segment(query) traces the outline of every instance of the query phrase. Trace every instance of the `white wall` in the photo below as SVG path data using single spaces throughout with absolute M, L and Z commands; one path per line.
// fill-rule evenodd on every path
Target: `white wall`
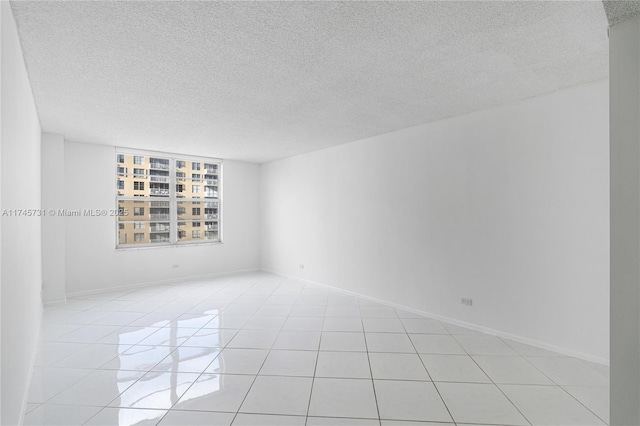
M 223 244 L 120 250 L 116 250 L 116 230 L 114 217 L 67 217 L 65 230 L 66 264 L 66 290 L 68 294 L 184 278 L 259 268 L 259 165 L 230 161 L 223 161 Z M 111 147 L 65 141 L 64 151 L 65 173 L 65 209 L 114 209 L 116 194 L 115 148 Z
M 608 359 L 609 289 L 608 87 L 605 80 L 516 103 L 411 128 L 263 165 L 261 170 L 262 268 L 326 284 L 434 314 L 473 324 L 567 350 L 601 362 Z M 461 297 L 473 298 L 473 308 L 460 304 Z
M 24 407 L 39 331 L 42 310 L 41 289 L 42 280 L 41 261 L 41 217 L 9 216 L 3 215 L 1 241 L 1 344 L 2 348 L 1 369 L 2 406 L 1 423 L 5 425 L 20 424 Z M 13 209 L 39 209 L 41 201 L 40 168 L 40 145 L 41 131 L 36 109 L 27 75 L 12 13 L 8 2 L 0 2 L 1 14 L 1 106 L 2 125 L 1 136 L 1 202 L 3 211 Z
M 42 264 L 43 286 L 43 300 L 45 304 L 64 302 L 66 298 L 65 293 L 65 270 L 66 258 L 65 247 L 65 217 L 46 214 L 42 219 Z M 45 211 L 58 208 L 64 205 L 65 193 L 64 164 L 64 137 L 56 134 L 43 133 L 42 138 L 41 184 L 42 188 L 42 207 Z

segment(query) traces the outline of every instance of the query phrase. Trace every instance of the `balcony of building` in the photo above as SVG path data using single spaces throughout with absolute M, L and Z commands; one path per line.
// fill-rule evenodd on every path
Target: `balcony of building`
M 169 233 L 170 231 L 170 227 L 169 223 L 164 224 L 162 223 L 152 223 L 150 226 L 150 232 L 155 233 Z
M 165 243 L 170 242 L 170 240 L 169 236 L 159 235 L 151 235 L 150 242 L 153 243 Z
M 169 170 L 169 160 L 163 160 L 155 159 L 151 158 L 149 164 L 150 169 L 167 170 Z
M 204 233 L 205 239 L 209 239 L 211 240 L 215 239 L 219 239 L 219 232 L 217 231 L 205 231 L 205 235 Z
M 150 219 L 153 220 L 165 220 L 170 218 L 170 215 L 167 213 L 151 213 L 150 215 Z

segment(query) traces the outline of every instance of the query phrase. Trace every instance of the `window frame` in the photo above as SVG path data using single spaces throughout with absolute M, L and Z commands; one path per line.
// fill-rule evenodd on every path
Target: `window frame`
M 139 222 L 133 211 L 128 212 L 128 220 L 122 222 L 116 215 L 115 220 L 116 236 L 115 240 L 117 250 L 126 250 L 151 248 L 184 247 L 199 245 L 223 244 L 222 224 L 223 220 L 222 214 L 223 208 L 223 160 L 219 158 L 198 156 L 116 147 L 115 166 L 116 181 L 119 176 L 117 167 L 123 167 L 123 163 L 119 162 L 121 155 L 143 156 L 143 166 L 148 162 L 144 157 L 156 157 L 169 160 L 169 197 L 156 197 L 148 194 L 141 197 L 137 195 L 131 196 L 124 196 L 117 194 L 119 190 L 115 189 L 115 197 L 116 209 L 120 208 L 120 201 L 145 201 L 144 209 L 150 208 L 153 201 L 163 201 L 169 203 L 169 218 L 165 221 L 170 223 L 169 241 L 160 243 L 120 243 L 120 224 Z M 203 203 L 201 209 L 205 206 L 207 202 L 215 202 L 218 210 L 218 240 L 198 240 L 180 241 L 179 234 L 179 223 L 185 220 L 178 217 L 180 202 L 188 202 L 190 201 Z M 179 169 L 175 163 L 179 161 L 185 163 L 198 163 L 200 171 L 204 164 L 213 164 L 217 166 L 218 181 L 217 186 L 217 197 L 207 198 L 178 196 L 177 185 L 182 184 L 186 187 L 188 183 L 192 183 L 197 180 L 176 176 Z M 129 176 L 139 178 L 131 173 Z M 131 161 L 136 162 L 132 157 Z

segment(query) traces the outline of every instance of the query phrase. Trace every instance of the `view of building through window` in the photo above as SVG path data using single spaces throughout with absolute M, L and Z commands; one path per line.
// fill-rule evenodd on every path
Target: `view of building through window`
M 116 154 L 117 181 L 117 204 L 120 214 L 118 218 L 118 247 L 191 243 L 221 242 L 220 219 L 221 202 L 220 197 L 221 161 L 212 159 L 195 161 L 166 154 L 150 155 L 120 153 Z

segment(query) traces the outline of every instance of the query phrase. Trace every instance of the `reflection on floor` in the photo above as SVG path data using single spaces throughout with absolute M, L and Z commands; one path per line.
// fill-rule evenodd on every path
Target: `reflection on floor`
M 256 273 L 208 280 L 75 297 L 65 305 L 45 310 L 40 346 L 24 423 L 54 425 L 374 425 L 492 424 L 497 425 L 600 425 L 608 422 L 608 368 L 447 324 L 316 286 L 264 273 Z

